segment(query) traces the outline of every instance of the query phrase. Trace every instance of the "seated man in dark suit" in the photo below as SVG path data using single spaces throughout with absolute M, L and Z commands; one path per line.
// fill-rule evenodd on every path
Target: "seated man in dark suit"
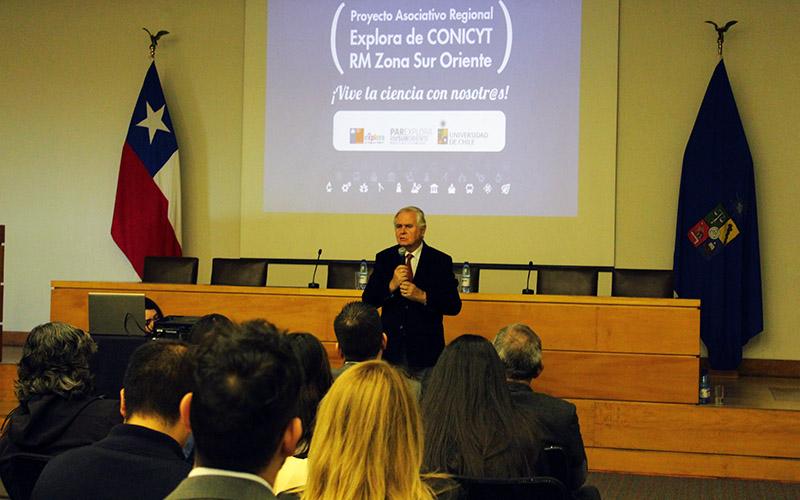
M 298 414 L 298 398 L 302 376 L 300 367 L 284 335 L 266 321 L 251 321 L 236 329 L 221 329 L 205 337 L 196 351 L 195 392 L 186 395 L 181 403 L 181 418 L 190 423 L 195 441 L 196 466 L 167 498 L 171 500 L 196 498 L 211 499 L 276 499 L 272 487 L 277 473 L 287 457 L 293 455 L 303 429 Z
M 180 419 L 179 409 L 180 401 L 192 389 L 192 367 L 188 346 L 175 341 L 150 341 L 137 348 L 131 356 L 124 378 L 124 387 L 120 393 L 120 408 L 125 423 L 115 426 L 106 438 L 91 445 L 67 451 L 51 460 L 42 473 L 33 491 L 32 499 L 85 499 L 161 499 L 174 489 L 189 472 L 192 466 L 185 460 L 182 448 L 189 434 L 189 429 Z
M 337 348 L 340 354 L 344 359 L 344 365 L 340 368 L 332 368 L 332 374 L 335 379 L 348 368 L 360 362 L 375 359 L 381 359 L 386 345 L 387 337 L 383 330 L 381 319 L 375 307 L 363 302 L 350 302 L 344 306 L 334 321 L 334 330 L 337 340 Z M 420 383 L 413 379 L 405 377 L 414 396 L 418 399 L 420 395 Z
M 587 460 L 575 405 L 562 399 L 534 391 L 531 386 L 532 380 L 540 375 L 543 369 L 541 340 L 529 326 L 518 323 L 503 327 L 495 337 L 493 344 L 506 367 L 507 383 L 514 403 L 533 412 L 547 431 L 546 442 L 563 447 L 567 455 L 571 471 L 571 484 L 566 485 L 577 498 L 599 498 L 599 492 L 592 486 L 583 486 L 587 475 Z

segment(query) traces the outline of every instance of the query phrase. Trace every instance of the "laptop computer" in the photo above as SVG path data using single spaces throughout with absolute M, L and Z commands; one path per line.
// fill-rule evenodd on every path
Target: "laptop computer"
M 117 335 L 144 336 L 145 316 L 145 295 L 140 293 L 111 293 L 91 292 L 88 297 L 89 325 L 89 334 L 94 335 Z

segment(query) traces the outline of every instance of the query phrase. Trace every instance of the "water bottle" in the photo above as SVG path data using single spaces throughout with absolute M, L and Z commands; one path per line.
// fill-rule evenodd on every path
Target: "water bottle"
M 700 379 L 699 398 L 699 404 L 709 404 L 711 400 L 711 387 L 709 377 L 707 374 L 703 374 Z
M 470 267 L 468 262 L 464 262 L 461 275 L 461 293 L 471 293 L 471 274 Z
M 366 260 L 362 260 L 360 264 L 359 270 L 357 274 L 357 288 L 360 290 L 365 290 L 368 280 L 368 266 Z

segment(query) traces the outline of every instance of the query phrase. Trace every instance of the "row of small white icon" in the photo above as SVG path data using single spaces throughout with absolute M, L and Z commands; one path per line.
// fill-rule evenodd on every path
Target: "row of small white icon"
M 488 195 L 497 189 L 490 182 L 478 187 L 472 183 L 466 183 L 463 188 L 466 194 L 473 194 L 476 190 L 481 190 Z M 365 182 L 355 187 L 353 183 L 349 181 L 340 185 L 341 191 L 345 193 L 350 192 L 351 188 L 361 193 L 366 193 L 370 191 L 370 186 Z M 413 194 L 419 194 L 423 189 L 423 185 L 415 182 L 410 187 L 409 192 Z M 499 192 L 505 195 L 510 194 L 511 184 L 507 183 L 499 186 Z M 441 187 L 437 184 L 430 184 L 427 191 L 431 194 L 439 194 Z M 456 194 L 457 188 L 452 182 L 446 189 L 447 194 Z M 403 183 L 397 182 L 394 188 L 395 193 L 403 193 Z M 387 190 L 383 183 L 377 181 L 376 192 L 383 192 Z M 329 181 L 325 187 L 327 193 L 333 192 L 335 187 L 333 183 Z
M 404 175 L 398 175 L 391 171 L 386 177 L 386 183 L 391 184 L 397 182 L 399 177 L 401 182 L 404 176 L 406 182 L 415 182 L 415 173 L 409 172 Z M 476 180 L 475 184 L 482 184 L 486 181 L 493 182 L 486 174 L 479 173 L 474 174 Z M 462 184 L 467 183 L 468 177 L 464 174 L 460 174 L 455 182 Z M 449 182 L 449 174 L 446 172 L 437 178 L 443 184 Z M 354 172 L 351 178 L 353 182 L 361 182 L 361 174 L 358 172 Z M 494 184 L 500 184 L 503 180 L 502 175 L 498 172 L 494 177 Z M 378 182 L 378 175 L 374 173 L 370 175 L 368 180 L 373 183 Z M 421 181 L 428 184 L 431 180 L 430 175 L 426 173 Z

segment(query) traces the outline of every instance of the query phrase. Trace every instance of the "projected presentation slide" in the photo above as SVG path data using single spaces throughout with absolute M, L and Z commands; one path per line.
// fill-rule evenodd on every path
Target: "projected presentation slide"
M 432 213 L 460 215 L 576 216 L 578 208 L 578 170 L 581 36 L 581 2 L 572 0 L 379 1 L 268 1 L 264 176 L 264 212 L 391 213 L 401 205 L 416 204 Z

